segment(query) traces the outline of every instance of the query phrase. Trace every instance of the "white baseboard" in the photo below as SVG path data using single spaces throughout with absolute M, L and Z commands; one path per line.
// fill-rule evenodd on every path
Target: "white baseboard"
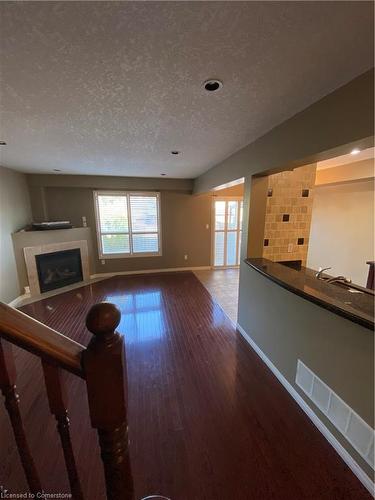
M 241 326 L 237 322 L 237 329 L 253 349 L 272 372 L 301 408 L 332 446 L 338 454 L 344 461 L 351 470 L 366 488 L 372 496 L 375 496 L 374 490 L 375 486 L 371 479 L 348 452 L 339 442 L 311 408 L 294 388 L 286 379 L 271 361 Z
M 106 273 L 99 273 L 90 275 L 90 279 L 103 278 L 112 277 L 118 275 L 128 275 L 145 274 L 160 273 L 169 272 L 184 271 L 207 270 L 212 270 L 211 266 L 200 266 L 196 267 L 183 267 L 175 268 L 153 269 L 145 270 L 129 271 L 125 271 Z M 31 298 L 31 293 L 26 293 L 19 296 L 7 304 L 10 306 L 16 308 L 26 300 Z M 35 298 L 35 301 L 40 300 L 44 298 L 48 298 L 49 295 L 38 294 Z M 66 292 L 66 287 L 56 290 L 56 293 L 51 296 Z M 76 285 L 83 286 L 89 284 L 89 282 L 80 282 Z M 29 289 L 25 286 L 25 290 Z
M 31 296 L 29 293 L 28 294 L 24 294 L 17 297 L 15 299 L 8 303 L 9 306 L 15 308 L 17 308 L 25 299 L 29 299 Z
M 102 277 L 111 277 L 119 275 L 126 275 L 147 274 L 182 271 L 211 270 L 211 266 L 200 266 L 196 267 L 182 267 L 174 268 L 152 269 L 144 270 L 128 271 L 124 271 L 105 273 L 97 273 L 90 276 L 91 279 Z

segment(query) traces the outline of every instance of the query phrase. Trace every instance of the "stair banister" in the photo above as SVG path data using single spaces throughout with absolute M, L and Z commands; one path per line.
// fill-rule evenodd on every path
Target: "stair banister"
M 18 404 L 19 399 L 16 389 L 16 374 L 11 345 L 15 345 L 36 355 L 41 360 L 50 409 L 56 420 L 63 451 L 73 499 L 84 500 L 74 455 L 74 448 L 70 438 L 68 410 L 68 396 L 65 392 L 60 373 L 65 370 L 84 379 L 87 387 L 91 425 L 97 430 L 103 464 L 108 500 L 134 500 L 133 482 L 129 454 L 127 411 L 127 390 L 125 345 L 123 336 L 114 331 L 120 322 L 120 311 L 112 304 L 103 302 L 93 306 L 87 315 L 86 326 L 93 336 L 87 348 L 23 313 L 5 304 L 0 303 L 0 389 L 3 394 L 26 478 L 33 494 L 43 489 L 28 445 Z

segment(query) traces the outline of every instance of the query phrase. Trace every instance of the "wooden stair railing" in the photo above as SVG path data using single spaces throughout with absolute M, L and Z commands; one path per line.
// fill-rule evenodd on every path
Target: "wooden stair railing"
M 70 436 L 67 397 L 61 377 L 62 369 L 86 380 L 90 416 L 92 427 L 97 429 L 103 464 L 108 500 L 134 500 L 134 493 L 129 454 L 127 415 L 127 393 L 126 362 L 124 338 L 115 331 L 120 321 L 120 312 L 113 304 L 104 302 L 94 305 L 90 310 L 86 319 L 86 327 L 94 335 L 87 348 L 6 304 L 0 303 L 0 387 L 13 430 L 16 443 L 30 492 L 35 495 L 43 490 L 28 444 L 18 404 L 19 399 L 16 388 L 16 372 L 11 343 L 34 354 L 41 359 L 49 407 L 56 420 L 73 500 L 83 500 L 83 496 Z

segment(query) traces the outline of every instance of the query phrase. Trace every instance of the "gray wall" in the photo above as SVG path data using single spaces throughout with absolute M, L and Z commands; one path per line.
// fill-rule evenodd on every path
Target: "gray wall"
M 19 285 L 12 242 L 12 233 L 22 228 L 31 222 L 31 210 L 28 190 L 25 175 L 2 167 L 0 167 L 0 301 L 8 303 L 20 295 L 21 291 Z
M 77 227 L 82 226 L 82 216 L 86 216 L 88 226 L 92 229 L 94 252 L 94 272 L 99 273 L 185 267 L 209 266 L 211 255 L 211 209 L 212 195 L 204 195 L 196 196 L 191 194 L 192 184 L 191 180 L 175 179 L 125 178 L 111 177 L 45 175 L 29 175 L 28 180 L 31 190 L 31 196 L 34 219 L 69 220 Z M 103 266 L 98 254 L 93 194 L 94 189 L 158 190 L 161 194 L 162 256 L 114 259 L 106 259 Z M 188 255 L 188 259 L 184 260 L 184 255 Z M 43 197 L 43 203 L 39 202 Z
M 301 359 L 329 385 L 368 423 L 373 424 L 374 407 L 373 352 L 373 333 L 366 329 L 306 301 L 265 278 L 242 262 L 240 269 L 240 281 L 238 322 L 297 391 L 303 396 L 302 392 L 294 383 L 297 357 Z M 261 172 L 268 173 L 309 163 L 349 151 L 353 143 L 360 147 L 373 145 L 374 131 L 373 96 L 374 75 L 372 70 L 354 80 L 292 118 L 210 170 L 195 181 L 195 192 L 204 192 L 214 187 L 245 176 L 244 215 L 241 255 L 243 260 L 257 241 L 256 233 L 249 223 L 249 210 L 252 175 Z M 324 422 L 332 433 L 370 476 L 370 469 L 353 448 L 331 424 L 325 420 L 313 403 L 307 401 L 311 408 Z M 252 244 L 252 239 L 255 234 L 256 241 Z
M 205 192 L 215 187 L 249 175 L 264 172 L 271 173 L 307 164 L 348 152 L 348 147 L 342 150 L 342 145 L 355 142 L 360 148 L 365 145 L 369 148 L 373 143 L 374 118 L 373 114 L 374 104 L 374 71 L 370 70 L 286 121 L 255 141 L 231 156 L 196 179 L 194 185 L 194 193 L 200 193 Z
M 334 314 L 284 289 L 261 275 L 246 264 L 242 263 L 240 278 L 239 316 L 238 322 L 284 376 L 296 389 L 313 409 L 324 423 L 367 473 L 371 476 L 371 469 L 367 464 L 330 422 L 299 389 L 294 383 L 297 362 L 299 358 L 370 425 L 374 425 L 374 385 L 373 381 L 374 367 L 374 333 L 369 330 Z

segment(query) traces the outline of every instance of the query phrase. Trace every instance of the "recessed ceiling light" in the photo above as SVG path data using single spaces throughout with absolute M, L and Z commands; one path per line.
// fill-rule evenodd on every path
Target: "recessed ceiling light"
M 171 153 L 172 155 L 176 155 L 180 154 L 180 151 L 174 150 L 172 150 Z
M 223 83 L 219 80 L 215 79 L 209 79 L 203 83 L 203 85 L 206 91 L 211 92 L 215 92 L 219 90 L 223 87 Z
M 7 145 L 8 144 L 4 141 L 0 141 L 0 145 L 3 146 Z
M 350 154 L 352 155 L 356 155 L 360 153 L 360 149 L 356 148 L 352 150 Z

